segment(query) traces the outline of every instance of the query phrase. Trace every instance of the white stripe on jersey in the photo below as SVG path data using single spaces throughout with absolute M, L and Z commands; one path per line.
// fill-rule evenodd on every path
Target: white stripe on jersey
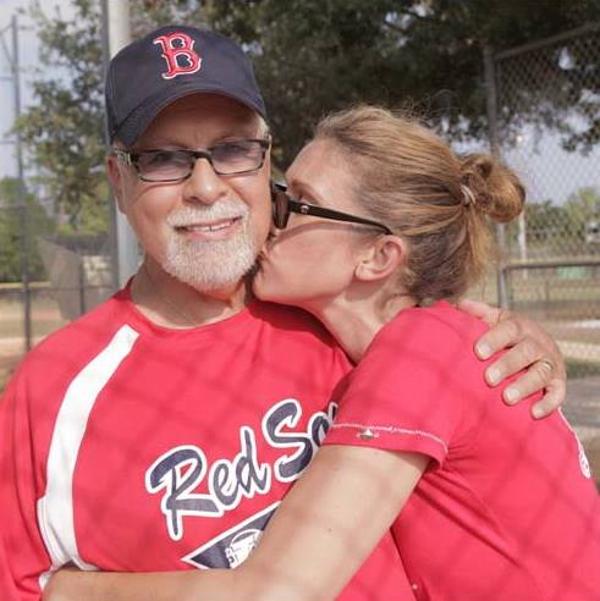
M 95 566 L 87 564 L 80 558 L 75 534 L 72 491 L 73 475 L 80 447 L 86 428 L 88 419 L 97 398 L 109 380 L 132 349 L 139 334 L 128 325 L 124 325 L 119 329 L 105 348 L 75 376 L 68 388 L 58 413 L 50 445 L 46 474 L 47 482 L 45 495 L 38 500 L 37 507 L 38 523 L 48 552 L 52 562 L 51 570 L 40 577 L 42 589 L 53 572 L 71 561 L 82 569 L 95 569 Z

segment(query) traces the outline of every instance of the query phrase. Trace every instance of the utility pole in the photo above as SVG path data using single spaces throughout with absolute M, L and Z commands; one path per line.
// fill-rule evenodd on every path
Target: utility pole
M 31 318 L 31 300 L 29 270 L 29 258 L 28 221 L 24 175 L 21 134 L 16 130 L 15 146 L 16 152 L 18 185 L 20 201 L 21 249 L 21 271 L 24 311 L 24 325 L 25 351 L 29 351 L 32 345 Z M 18 23 L 17 16 L 13 15 L 12 20 L 13 64 L 14 90 L 15 122 L 20 118 L 21 110 L 20 81 L 20 69 L 18 35 Z
M 18 203 L 16 208 L 19 214 L 20 244 L 20 271 L 22 287 L 23 316 L 24 350 L 29 351 L 32 345 L 31 310 L 31 297 L 29 269 L 28 213 L 24 175 L 22 144 L 20 133 L 17 129 L 14 133 L 14 140 L 17 176 Z M 13 83 L 13 89 L 14 123 L 18 120 L 21 114 L 21 103 L 18 23 L 17 16 L 13 15 L 10 26 L 0 32 L 0 41 L 11 71 L 11 79 Z M 9 50 L 3 35 L 9 28 L 11 32 L 11 49 Z
M 486 45 L 483 50 L 485 80 L 487 105 L 488 128 L 491 153 L 496 157 L 500 156 L 497 125 L 497 96 L 496 77 L 493 52 L 492 46 Z M 499 306 L 505 308 L 509 306 L 508 297 L 508 291 L 505 266 L 506 259 L 503 255 L 507 252 L 506 233 L 505 224 L 498 224 L 496 228 L 498 243 L 501 253 L 500 262 L 497 273 L 497 297 Z
M 139 262 L 139 250 L 136 238 L 124 215 L 118 211 L 113 201 L 111 205 L 113 247 L 112 262 L 113 282 L 114 288 L 119 288 L 136 272 Z M 119 52 L 119 50 L 131 41 L 129 0 L 103 0 L 102 4 L 103 18 L 104 64 L 106 73 L 110 59 Z M 109 142 L 108 137 L 106 141 L 108 149 Z

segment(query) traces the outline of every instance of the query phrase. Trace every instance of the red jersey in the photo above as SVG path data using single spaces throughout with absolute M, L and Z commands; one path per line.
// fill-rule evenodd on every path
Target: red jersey
M 9 384 L 0 405 L 0 600 L 5 601 L 37 601 L 51 572 L 70 562 L 84 569 L 136 572 L 236 566 L 246 558 L 282 497 L 310 461 L 329 427 L 335 408 L 331 391 L 350 368 L 348 360 L 321 327 L 308 315 L 292 309 L 256 302 L 230 319 L 190 330 L 173 330 L 154 325 L 138 312 L 125 289 L 95 310 L 46 339 L 28 355 Z M 345 600 L 389 600 L 407 587 L 394 541 L 388 534 L 341 596 Z
M 340 401 L 339 413 L 324 443 L 359 445 L 424 454 L 432 460 L 392 529 L 417 600 L 520 601 L 597 601 L 600 597 L 600 502 L 581 443 L 559 411 L 538 422 L 530 417 L 531 400 L 508 408 L 500 399 L 501 390 L 488 387 L 483 378 L 484 367 L 472 353 L 473 345 L 486 328 L 482 323 L 442 301 L 431 307 L 404 310 L 379 332 L 351 377 Z

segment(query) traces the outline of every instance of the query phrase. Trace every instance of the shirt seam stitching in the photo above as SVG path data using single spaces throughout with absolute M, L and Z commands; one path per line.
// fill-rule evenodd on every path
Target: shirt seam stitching
M 432 433 L 426 431 L 414 429 L 403 428 L 396 426 L 369 425 L 349 422 L 333 423 L 332 425 L 332 429 L 354 429 L 369 430 L 391 434 L 419 436 L 430 439 L 442 446 L 446 454 L 449 452 L 448 445 L 444 440 Z

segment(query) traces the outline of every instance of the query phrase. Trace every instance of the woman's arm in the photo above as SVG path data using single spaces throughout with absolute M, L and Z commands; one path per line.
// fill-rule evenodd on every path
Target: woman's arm
M 236 598 L 231 596 L 232 580 L 226 577 L 219 584 L 220 574 L 224 569 L 204 572 L 190 571 L 150 573 L 89 572 L 70 567 L 61 569 L 53 575 L 43 593 L 43 601 L 192 601 L 201 601 L 200 597 L 194 596 L 194 587 L 198 578 L 210 575 L 212 582 L 211 595 L 204 597 L 212 601 L 230 600 Z
M 482 359 L 486 359 L 498 352 L 507 349 L 506 353 L 486 369 L 486 379 L 490 385 L 495 386 L 501 383 L 507 378 L 525 369 L 525 373 L 504 389 L 503 398 L 509 404 L 515 404 L 529 395 L 540 390 L 544 390 L 544 396 L 532 406 L 532 413 L 535 418 L 545 417 L 563 404 L 566 394 L 566 371 L 563 357 L 555 341 L 537 322 L 522 315 L 494 307 L 478 301 L 464 300 L 459 303 L 459 308 L 481 319 L 490 326 L 489 331 L 478 340 L 475 349 L 477 355 Z
M 429 458 L 419 454 L 394 452 L 375 448 L 331 445 L 321 448 L 314 461 L 290 492 L 272 519 L 257 549 L 241 567 L 240 574 L 252 581 L 252 592 L 259 593 L 255 598 L 290 601 L 329 600 L 335 598 L 393 523 L 426 468 Z
M 327 601 L 335 599 L 394 521 L 425 469 L 429 459 L 424 455 L 388 451 L 373 448 L 331 445 L 321 449 L 310 466 L 288 494 L 272 518 L 257 548 L 238 569 L 146 574 L 128 574 L 61 571 L 53 577 L 44 595 L 44 601 L 218 601 Z

